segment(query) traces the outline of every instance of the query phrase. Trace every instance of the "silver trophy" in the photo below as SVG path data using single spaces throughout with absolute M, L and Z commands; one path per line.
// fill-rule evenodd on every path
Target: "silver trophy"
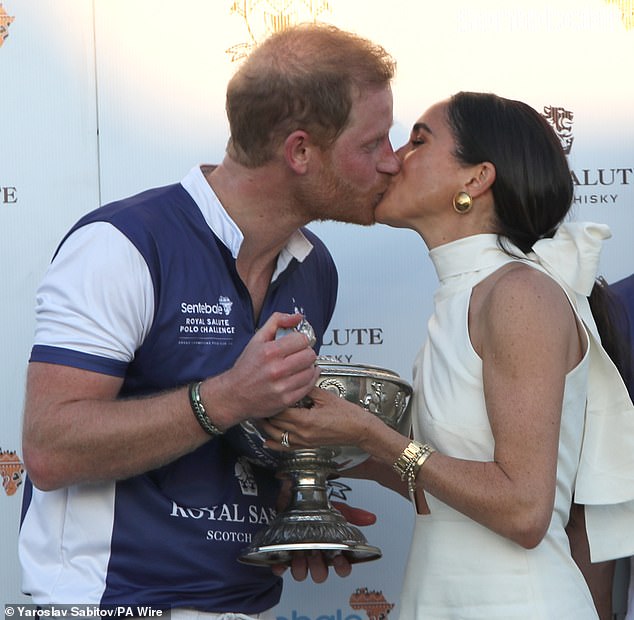
M 233 445 L 251 461 L 261 466 L 276 469 L 277 474 L 291 480 L 291 500 L 288 508 L 278 514 L 271 523 L 255 535 L 250 546 L 243 551 L 239 558 L 241 562 L 258 565 L 290 564 L 294 551 L 321 551 L 329 562 L 337 554 L 344 554 L 352 564 L 381 558 L 381 550 L 369 544 L 359 529 L 349 523 L 329 502 L 327 479 L 367 460 L 368 454 L 352 446 L 331 446 L 314 449 L 298 449 L 285 453 L 272 451 L 262 446 L 266 438 L 259 430 L 256 422 L 247 421 L 238 426 L 233 434 Z M 375 415 L 402 434 L 409 435 L 411 386 L 392 371 L 368 365 L 342 364 L 329 357 L 319 357 L 316 363 L 322 372 L 315 386 L 333 392 L 342 398 L 359 405 L 359 415 Z M 304 400 L 298 406 L 310 407 L 310 401 Z

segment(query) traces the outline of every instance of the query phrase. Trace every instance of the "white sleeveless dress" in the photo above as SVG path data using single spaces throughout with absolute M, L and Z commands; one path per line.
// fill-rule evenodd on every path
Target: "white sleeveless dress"
M 479 524 L 426 493 L 431 515 L 417 515 L 400 606 L 400 620 L 469 619 L 498 620 L 577 620 L 596 619 L 597 615 L 587 586 L 571 555 L 565 528 L 568 518 L 582 445 L 588 373 L 588 352 L 566 379 L 561 425 L 554 511 L 547 535 L 536 548 L 528 550 Z M 454 457 L 479 461 L 493 461 L 494 441 L 484 404 L 481 361 L 471 345 L 468 332 L 468 310 L 472 287 L 505 264 L 515 260 L 500 250 L 495 235 L 476 235 L 433 249 L 430 254 L 441 283 L 435 297 L 435 311 L 428 324 L 428 338 L 415 361 L 413 414 L 414 438 L 429 442 L 443 453 Z

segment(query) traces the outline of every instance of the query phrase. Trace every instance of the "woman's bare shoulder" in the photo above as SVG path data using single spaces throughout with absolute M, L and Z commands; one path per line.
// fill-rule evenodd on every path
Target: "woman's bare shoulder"
M 548 275 L 528 265 L 518 262 L 503 267 L 477 285 L 473 290 L 469 314 L 470 331 L 474 347 L 480 352 L 483 339 L 489 339 L 494 335 L 509 337 L 513 340 L 534 338 L 538 334 L 540 339 L 549 334 L 559 334 L 570 329 L 575 325 L 573 312 L 567 297 L 561 286 Z

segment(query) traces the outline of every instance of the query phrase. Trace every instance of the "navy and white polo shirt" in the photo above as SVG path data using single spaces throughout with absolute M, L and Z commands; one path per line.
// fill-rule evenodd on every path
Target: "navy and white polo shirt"
M 333 260 L 322 242 L 306 228 L 295 233 L 281 254 L 262 309 L 260 321 L 256 324 L 249 294 L 236 272 L 235 261 L 243 236 L 217 200 L 199 168 L 194 168 L 180 184 L 154 189 L 100 208 L 82 218 L 63 241 L 39 289 L 36 308 L 37 328 L 30 360 L 71 366 L 124 378 L 122 396 L 149 394 L 220 373 L 231 367 L 257 328 L 275 311 L 303 313 L 315 329 L 318 349 L 336 303 L 337 275 Z M 222 436 L 162 468 L 123 481 L 81 485 L 50 492 L 36 490 L 26 481 L 19 547 L 23 571 L 23 589 L 38 603 L 144 604 L 165 607 L 189 607 L 201 610 L 255 613 L 276 605 L 281 593 L 281 582 L 269 569 L 239 564 L 236 558 L 255 533 L 273 518 L 278 485 L 273 472 L 248 463 Z

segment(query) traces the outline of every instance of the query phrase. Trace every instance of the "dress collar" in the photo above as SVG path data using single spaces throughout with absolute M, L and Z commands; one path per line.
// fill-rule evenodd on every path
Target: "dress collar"
M 480 271 L 489 267 L 493 267 L 501 264 L 501 252 L 498 242 L 498 235 L 492 234 L 479 234 L 459 239 L 436 247 L 429 251 L 429 255 L 441 284 L 447 284 L 455 277 Z
M 507 239 L 501 238 L 494 234 L 480 234 L 467 237 L 439 246 L 431 250 L 429 254 L 441 284 L 446 284 L 457 276 L 483 271 L 500 266 L 515 257 L 535 264 L 570 291 L 587 297 L 592 289 L 598 270 L 602 241 L 612 236 L 607 225 L 588 222 L 570 222 L 560 226 L 553 238 L 541 239 L 534 244 L 531 252 L 525 254 Z M 501 244 L 510 254 L 503 251 Z

